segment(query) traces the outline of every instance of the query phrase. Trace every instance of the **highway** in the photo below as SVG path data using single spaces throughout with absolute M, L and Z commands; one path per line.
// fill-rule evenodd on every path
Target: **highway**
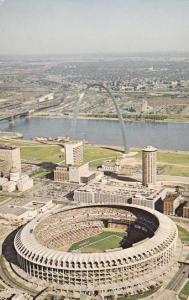
M 172 290 L 173 291 L 178 292 L 180 288 L 188 277 L 189 273 L 189 265 L 185 264 L 183 264 L 179 269 L 169 284 L 167 285 L 166 289 Z
M 31 288 L 24 286 L 23 283 L 16 281 L 9 273 L 3 261 L 3 259 L 1 256 L 0 263 L 0 277 L 3 282 L 4 282 L 10 287 L 18 289 L 33 295 L 36 295 L 36 291 Z
M 0 241 L 0 281 L 2 281 L 5 285 L 6 286 L 10 288 L 15 288 L 23 291 L 28 293 L 32 295 L 36 295 L 36 291 L 31 288 L 24 286 L 23 283 L 19 282 L 16 281 L 9 273 L 6 267 L 2 254 L 2 245 L 4 241 L 3 237 Z

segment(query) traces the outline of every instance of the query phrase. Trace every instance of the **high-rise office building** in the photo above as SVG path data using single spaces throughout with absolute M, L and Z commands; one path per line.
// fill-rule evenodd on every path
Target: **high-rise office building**
M 157 149 L 151 146 L 148 146 L 142 150 L 142 167 L 143 179 L 142 177 L 143 185 L 146 186 L 152 185 L 156 184 L 157 164 Z
M 82 141 L 80 142 L 72 142 L 66 143 L 64 144 L 65 154 L 65 159 L 66 165 L 81 165 L 83 162 L 83 143 Z
M 20 148 L 15 147 L 11 146 L 0 146 L 0 162 L 1 160 L 0 168 L 1 176 L 9 176 L 12 169 L 13 168 L 17 170 L 17 171 L 21 173 L 21 163 L 20 152 Z

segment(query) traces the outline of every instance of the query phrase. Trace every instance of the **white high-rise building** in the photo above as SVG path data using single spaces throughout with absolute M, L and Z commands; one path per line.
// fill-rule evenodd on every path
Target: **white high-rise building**
M 65 159 L 66 165 L 76 165 L 74 166 L 81 165 L 83 162 L 83 143 L 82 141 L 80 142 L 72 142 L 66 143 L 64 144 L 65 154 Z
M 4 165 L 2 165 L 1 174 L 1 176 L 9 176 L 12 168 L 16 169 L 20 174 L 21 172 L 21 163 L 20 152 L 20 148 L 9 146 L 1 146 L 0 149 L 0 160 L 3 161 L 4 161 Z
M 154 185 L 156 184 L 157 166 L 157 149 L 151 146 L 148 146 L 142 150 L 142 169 L 143 179 L 142 177 L 143 185 L 145 186 Z

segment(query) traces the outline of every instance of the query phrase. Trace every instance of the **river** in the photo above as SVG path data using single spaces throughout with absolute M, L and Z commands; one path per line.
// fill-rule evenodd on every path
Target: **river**
M 143 123 L 125 122 L 128 143 L 129 147 L 143 147 L 147 145 L 152 145 L 161 149 L 189 151 L 189 124 L 181 123 Z M 29 120 L 21 119 L 16 119 L 16 126 L 12 128 L 9 126 L 8 122 L 4 122 L 0 123 L 0 130 L 5 131 L 17 131 L 23 133 L 25 139 L 30 139 L 36 136 L 49 136 L 53 137 L 62 136 L 72 136 L 72 120 L 68 119 L 54 118 L 34 118 Z M 93 120 L 79 119 L 77 123 L 76 138 L 88 140 L 88 143 L 112 145 L 122 145 L 121 133 L 118 121 L 108 120 Z

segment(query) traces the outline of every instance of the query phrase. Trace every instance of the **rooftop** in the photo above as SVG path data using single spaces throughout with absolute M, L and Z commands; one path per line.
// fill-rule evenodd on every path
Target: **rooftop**
M 83 144 L 83 141 L 78 141 L 80 140 L 76 141 L 69 141 L 63 144 L 66 145 L 76 145 L 77 146 L 79 144 Z
M 108 177 L 104 177 L 101 181 L 94 181 L 84 186 L 77 189 L 77 191 L 81 191 L 95 193 L 109 193 L 119 195 L 125 195 L 128 197 L 133 197 L 140 198 L 144 197 L 150 199 L 148 200 L 153 200 L 160 191 L 161 190 L 157 189 L 145 187 L 139 182 L 124 182 L 114 179 L 105 179 Z
M 173 193 L 171 194 L 167 194 L 167 195 L 164 200 L 165 201 L 172 201 L 173 202 L 176 198 L 177 200 L 178 194 L 177 193 Z
M 8 145 L 0 145 L 0 150 L 13 150 L 17 148 L 19 148 L 13 145 L 12 146 Z
M 157 148 L 154 147 L 150 145 L 146 146 L 148 147 L 143 148 L 143 151 L 148 152 L 153 152 L 157 151 Z

